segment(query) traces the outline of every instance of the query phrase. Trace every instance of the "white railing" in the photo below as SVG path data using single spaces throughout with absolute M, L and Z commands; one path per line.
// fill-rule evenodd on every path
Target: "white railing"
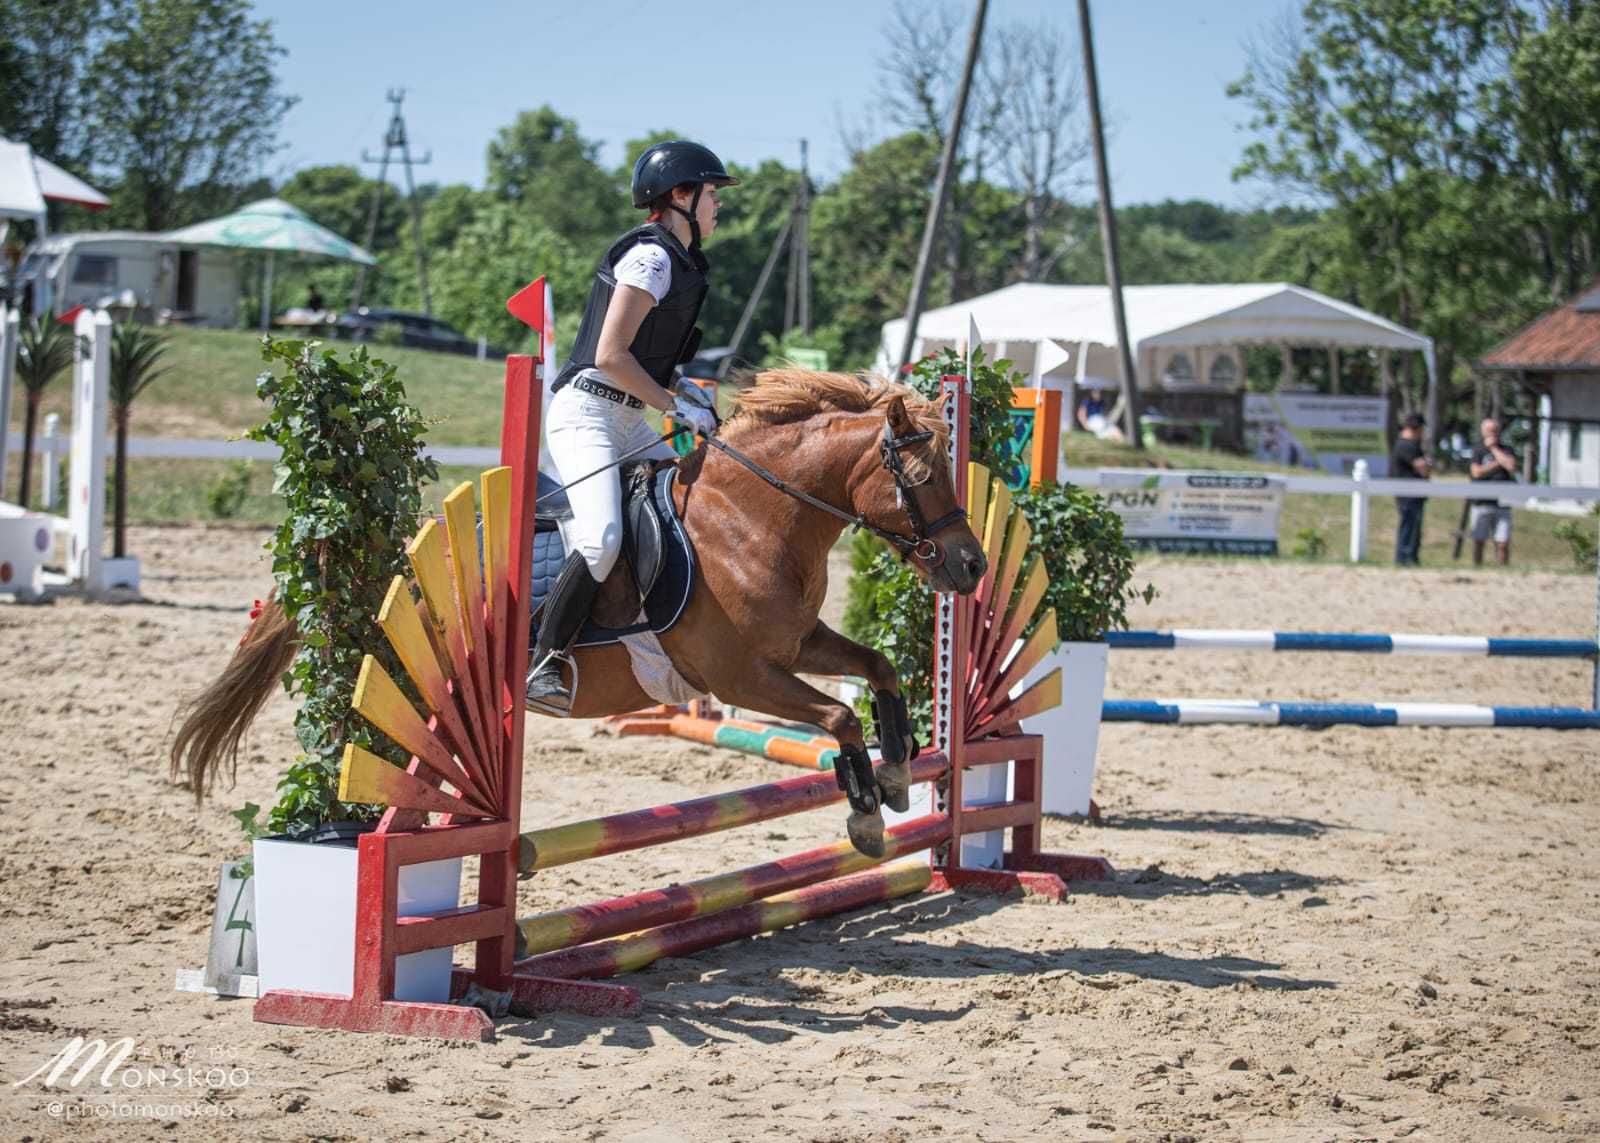
M 1289 475 L 1279 477 L 1287 494 L 1351 496 L 1350 559 L 1356 563 L 1365 557 L 1369 497 L 1375 496 L 1424 497 L 1443 500 L 1494 499 L 1513 504 L 1525 504 L 1531 500 L 1600 503 L 1600 487 L 1539 485 L 1507 482 L 1488 485 L 1461 480 L 1367 479 L 1362 464 L 1354 478 L 1325 475 Z M 135 438 L 128 440 L 129 457 L 204 460 L 277 460 L 277 446 L 254 441 L 189 438 Z M 44 430 L 34 442 L 44 473 L 45 507 L 53 507 L 57 459 L 68 452 L 70 438 L 61 435 L 54 417 L 46 417 Z M 1092 488 L 1120 487 L 1165 470 L 1138 469 L 1065 468 L 1058 475 L 1062 481 Z M 498 448 L 483 446 L 443 446 L 426 448 L 425 454 L 444 466 L 493 467 L 501 459 Z M 21 433 L 11 432 L 6 439 L 7 450 L 21 452 Z
M 255 441 L 190 438 L 133 438 L 128 441 L 129 458 L 153 458 L 195 460 L 253 460 L 276 461 L 280 452 L 275 445 Z M 500 451 L 497 447 L 477 446 L 441 446 L 425 448 L 425 454 L 443 465 L 491 467 L 499 463 Z M 35 450 L 49 473 L 58 456 L 67 454 L 70 439 L 59 434 L 52 417 L 45 417 L 45 430 L 35 439 Z M 7 435 L 6 449 L 21 453 L 22 434 L 13 432 Z M 49 480 L 45 486 L 48 506 L 53 481 Z

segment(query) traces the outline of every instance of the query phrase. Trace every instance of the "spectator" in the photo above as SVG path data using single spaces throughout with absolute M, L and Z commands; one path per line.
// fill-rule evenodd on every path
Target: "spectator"
M 308 292 L 306 306 L 313 314 L 321 314 L 325 309 L 325 300 L 314 284 L 309 287 Z
M 1122 439 L 1122 434 L 1111 420 L 1107 411 L 1105 399 L 1099 391 L 1091 390 L 1077 409 L 1076 418 L 1080 427 L 1101 439 L 1118 440 Z
M 1405 418 L 1390 460 L 1391 479 L 1429 480 L 1432 469 L 1430 461 L 1423 453 L 1421 442 L 1425 420 L 1414 412 Z M 1397 566 L 1418 565 L 1426 497 L 1396 497 L 1399 520 L 1396 539 L 1395 562 Z
M 1498 499 L 1475 499 L 1470 502 L 1470 529 L 1473 542 L 1474 565 L 1482 565 L 1485 543 L 1492 538 L 1495 545 L 1497 564 L 1508 565 L 1511 530 L 1511 509 L 1501 505 Z M 1501 441 L 1499 422 L 1491 418 L 1481 423 L 1481 444 L 1473 450 L 1470 463 L 1470 479 L 1475 482 L 1515 482 L 1518 464 L 1517 454 Z

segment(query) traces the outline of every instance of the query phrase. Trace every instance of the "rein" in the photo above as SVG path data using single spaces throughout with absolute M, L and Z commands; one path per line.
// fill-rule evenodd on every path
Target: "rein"
M 890 437 L 887 428 L 880 448 L 884 463 L 894 480 L 901 502 L 913 524 L 914 534 L 910 537 L 878 527 L 859 514 L 853 515 L 795 488 L 725 442 L 714 436 L 704 437 L 707 444 L 720 450 L 780 492 L 839 519 L 855 530 L 865 530 L 897 549 L 902 559 L 914 556 L 930 567 L 936 567 L 943 563 L 943 550 L 931 534 L 966 515 L 959 507 L 929 524 L 924 522 L 904 480 L 904 471 L 899 456 L 899 449 L 933 438 L 931 432 L 915 433 L 903 438 Z

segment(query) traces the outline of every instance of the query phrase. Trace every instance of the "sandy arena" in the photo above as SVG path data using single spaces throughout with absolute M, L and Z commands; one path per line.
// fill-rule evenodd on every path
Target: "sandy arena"
M 146 604 L 0 607 L 0 763 L 7 775 L 0 871 L 0 1125 L 6 1138 L 486 1139 L 1480 1140 L 1589 1138 L 1600 1132 L 1600 864 L 1592 834 L 1600 819 L 1600 735 L 1586 732 L 1107 726 L 1097 789 L 1103 825 L 1047 821 L 1046 849 L 1106 855 L 1120 876 L 1057 905 L 950 894 L 919 898 L 659 964 L 631 979 L 647 1000 L 637 1020 L 508 1019 L 494 1045 L 425 1042 L 254 1024 L 249 1003 L 173 992 L 174 970 L 204 963 L 218 862 L 243 854 L 232 808 L 273 801 L 272 787 L 294 752 L 289 701 L 275 697 L 254 733 L 236 785 L 200 809 L 167 781 L 164 754 L 173 708 L 221 668 L 269 580 L 258 531 L 132 529 L 129 549 L 143 556 Z M 1595 584 L 1585 577 L 1148 560 L 1140 570 L 1163 594 L 1131 624 L 1582 636 L 1594 630 Z M 1111 695 L 1590 704 L 1591 667 L 1575 661 L 1130 651 L 1112 656 Z M 779 765 L 683 742 L 595 737 L 592 726 L 530 719 L 523 820 L 529 827 L 659 803 L 794 774 Z M 547 872 L 521 887 L 525 913 L 743 866 L 843 836 L 841 808 Z M 226 1062 L 238 1082 L 216 1091 L 49 1092 L 21 1080 L 72 1037 L 131 1037 L 150 1055 Z M 65 1118 L 90 1103 L 181 1105 L 188 1119 L 76 1119 Z

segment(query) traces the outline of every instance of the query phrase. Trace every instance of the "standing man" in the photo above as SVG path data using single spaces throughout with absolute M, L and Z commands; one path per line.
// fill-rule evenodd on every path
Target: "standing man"
M 1495 545 L 1497 563 L 1502 566 L 1509 563 L 1509 544 L 1511 533 L 1511 509 L 1501 505 L 1498 499 L 1475 499 L 1471 502 L 1470 519 L 1474 564 L 1482 565 L 1485 543 L 1492 538 Z M 1499 422 L 1491 418 L 1481 423 L 1481 444 L 1474 449 L 1469 467 L 1472 482 L 1516 482 L 1518 466 L 1518 455 L 1501 441 Z
M 1413 413 L 1406 416 L 1390 460 L 1391 479 L 1412 479 L 1425 481 L 1431 476 L 1432 464 L 1423 452 L 1421 442 L 1425 419 Z M 1399 514 L 1394 561 L 1397 566 L 1418 565 L 1424 511 L 1426 497 L 1396 497 L 1396 503 Z

